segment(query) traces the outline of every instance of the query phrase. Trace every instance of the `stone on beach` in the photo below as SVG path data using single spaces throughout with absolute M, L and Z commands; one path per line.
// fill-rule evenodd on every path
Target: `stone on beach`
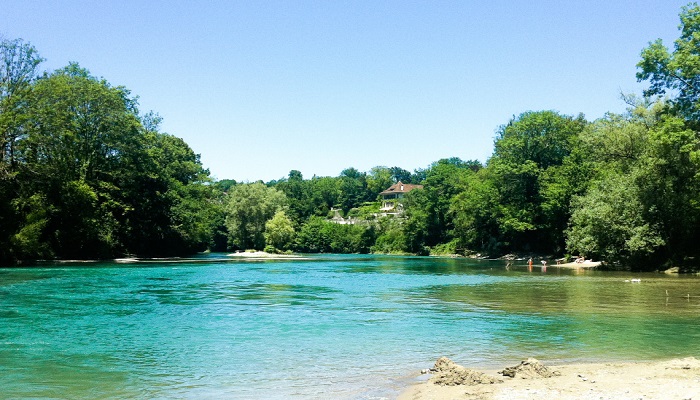
M 526 379 L 549 378 L 555 376 L 559 376 L 559 372 L 551 370 L 542 364 L 539 360 L 533 358 L 529 358 L 523 361 L 518 365 L 513 367 L 508 367 L 501 371 L 499 371 L 500 374 L 513 378 L 518 377 Z
M 434 372 L 434 376 L 430 378 L 430 382 L 437 385 L 446 386 L 466 385 L 489 384 L 501 382 L 501 380 L 477 371 L 469 369 L 455 363 L 447 357 L 442 357 L 437 360 L 434 367 L 431 371 Z

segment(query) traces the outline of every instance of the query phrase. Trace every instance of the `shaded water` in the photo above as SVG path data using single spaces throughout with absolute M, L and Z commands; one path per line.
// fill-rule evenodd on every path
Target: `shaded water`
M 313 256 L 306 260 L 264 261 L 232 261 L 220 255 L 207 255 L 191 261 L 129 264 L 100 263 L 0 270 L 0 386 L 3 398 L 103 398 L 126 397 L 157 398 L 393 398 L 416 370 L 429 367 L 439 355 L 448 355 L 465 366 L 496 367 L 514 364 L 524 357 L 535 356 L 549 363 L 606 360 L 640 360 L 700 355 L 700 280 L 696 277 L 562 270 L 555 267 L 531 272 L 523 265 L 506 270 L 503 262 L 387 256 Z M 642 278 L 642 283 L 624 282 L 631 278 Z

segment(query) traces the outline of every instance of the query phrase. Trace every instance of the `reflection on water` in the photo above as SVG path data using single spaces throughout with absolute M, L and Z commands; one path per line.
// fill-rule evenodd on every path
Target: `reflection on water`
M 476 366 L 502 366 L 532 355 L 551 362 L 644 359 L 697 355 L 700 348 L 698 316 L 700 309 L 700 281 L 695 277 L 564 270 L 551 266 L 545 271 L 516 263 L 506 270 L 505 263 L 421 257 L 319 256 L 304 260 L 264 261 L 228 260 L 220 255 L 205 255 L 190 263 L 185 260 L 139 264 L 88 264 L 30 269 L 0 269 L 0 384 L 6 397 L 98 398 L 102 397 L 271 398 L 368 398 L 393 395 L 406 383 L 400 379 L 430 365 L 440 355 L 449 355 L 461 363 Z M 633 278 L 641 279 L 640 283 L 625 282 Z

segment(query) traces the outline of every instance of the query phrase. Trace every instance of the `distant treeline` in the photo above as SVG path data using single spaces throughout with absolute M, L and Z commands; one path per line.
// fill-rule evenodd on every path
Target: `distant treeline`
M 293 169 L 286 178 L 271 182 L 237 183 L 232 180 L 212 181 L 195 153 L 182 140 L 160 131 L 158 114 L 139 112 L 136 100 L 125 87 L 113 86 L 75 64 L 50 73 L 39 73 L 41 58 L 31 45 L 21 40 L 3 40 L 0 44 L 0 263 L 8 264 L 35 259 L 182 255 L 205 250 L 265 249 L 269 251 L 360 253 L 475 254 L 537 253 L 560 257 L 567 255 L 606 260 L 609 265 L 639 269 L 695 266 L 700 247 L 700 57 L 700 7 L 693 4 L 681 10 L 681 35 L 670 52 L 659 39 L 643 50 L 636 77 L 651 84 L 642 97 L 623 96 L 629 111 L 592 121 L 551 111 L 529 111 L 514 117 L 497 130 L 493 154 L 485 164 L 451 157 L 412 172 L 396 167 L 376 167 L 365 173 L 349 167 L 338 176 L 305 178 Z M 405 196 L 403 214 L 383 217 L 379 211 L 379 193 L 398 181 L 425 185 Z M 338 224 L 329 219 L 338 215 L 352 218 L 355 224 Z

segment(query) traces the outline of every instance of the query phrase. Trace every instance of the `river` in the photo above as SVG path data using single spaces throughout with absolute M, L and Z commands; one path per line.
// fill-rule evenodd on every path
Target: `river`
M 325 255 L 278 261 L 231 260 L 222 254 L 206 254 L 193 259 L 123 264 L 109 262 L 41 265 L 30 268 L 0 268 L 0 385 L 2 398 L 94 398 L 369 399 L 392 398 L 415 378 L 416 371 L 429 367 L 443 354 L 466 366 L 489 368 L 513 365 L 530 355 L 551 364 L 568 362 L 648 360 L 700 355 L 700 278 L 693 276 L 591 271 L 536 267 L 530 272 L 523 260 L 506 269 L 506 262 L 424 257 Z

